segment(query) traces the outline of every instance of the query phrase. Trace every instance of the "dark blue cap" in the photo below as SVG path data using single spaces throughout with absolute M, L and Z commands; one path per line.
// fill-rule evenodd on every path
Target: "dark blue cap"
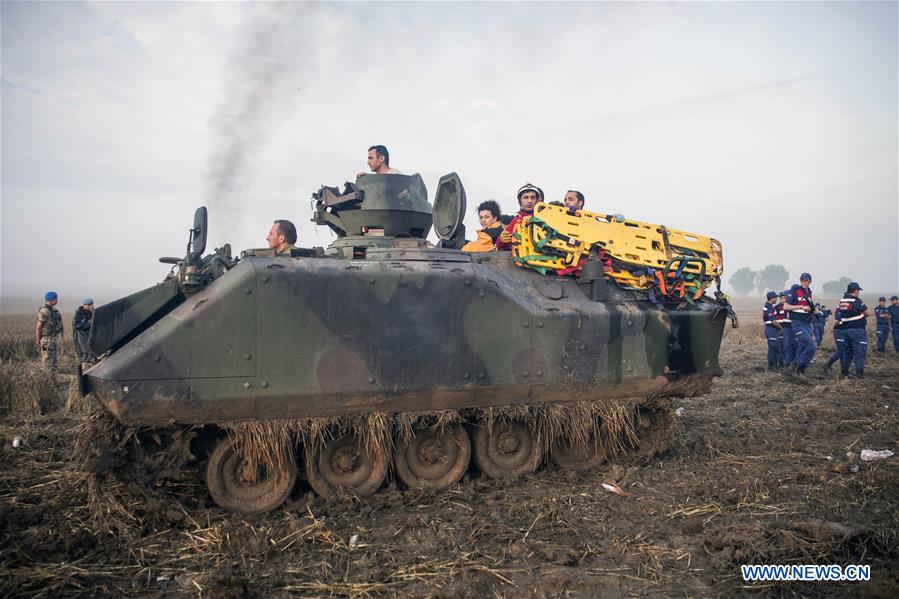
M 769 291 L 766 295 L 766 298 L 770 300 L 770 299 L 778 297 L 777 293 L 773 291 Z
M 805 280 L 812 282 L 812 277 L 809 273 L 805 272 L 800 275 L 800 281 Z
M 789 290 L 785 290 L 781 292 L 780 292 L 779 296 L 783 297 L 787 295 L 789 292 Z
M 45 294 L 45 301 L 50 301 L 59 299 L 58 298 L 58 294 L 54 291 L 47 291 Z
M 847 291 L 850 292 L 858 290 L 861 291 L 862 289 L 858 283 L 856 282 L 851 282 L 847 287 Z
M 884 296 L 880 296 L 882 297 L 879 297 L 878 301 L 886 301 L 886 297 Z
M 899 296 L 894 295 L 889 299 L 894 300 L 899 300 Z

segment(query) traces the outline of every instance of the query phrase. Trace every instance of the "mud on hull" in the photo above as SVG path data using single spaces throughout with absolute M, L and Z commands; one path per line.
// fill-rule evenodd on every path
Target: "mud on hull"
M 550 462 L 563 469 L 588 470 L 605 463 L 642 463 L 667 450 L 675 437 L 676 425 L 669 399 L 657 396 L 623 399 L 587 399 L 586 394 L 566 402 L 513 405 L 426 412 L 372 413 L 340 416 L 237 421 L 188 426 L 152 427 L 126 427 L 103 411 L 83 433 L 79 451 L 87 469 L 97 476 L 149 485 L 176 478 L 191 470 L 204 472 L 208 489 L 217 505 L 234 512 L 257 513 L 275 509 L 294 492 L 299 478 L 317 494 L 324 497 L 371 495 L 391 480 L 410 488 L 438 492 L 457 484 L 467 473 L 476 472 L 487 478 L 512 478 L 534 472 Z M 710 377 L 697 375 L 666 386 L 664 395 L 694 395 L 708 390 Z

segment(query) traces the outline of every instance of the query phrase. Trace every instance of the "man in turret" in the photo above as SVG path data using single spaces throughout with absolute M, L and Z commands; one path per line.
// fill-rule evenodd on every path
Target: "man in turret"
M 398 170 L 390 167 L 389 163 L 390 159 L 389 153 L 385 145 L 375 145 L 368 148 L 367 164 L 371 172 L 375 174 L 403 174 Z M 362 176 L 366 174 L 364 171 L 357 173 L 357 176 Z
M 275 250 L 275 256 L 291 256 L 291 251 L 295 246 L 297 235 L 295 225 L 289 220 L 280 219 L 274 221 L 266 239 L 267 240 L 269 249 Z
M 58 371 L 58 366 L 60 346 L 60 340 L 64 330 L 61 314 L 55 307 L 58 302 L 58 294 L 54 291 L 48 291 L 45 295 L 45 304 L 38 310 L 35 330 L 36 344 L 41 354 L 42 367 L 54 376 Z

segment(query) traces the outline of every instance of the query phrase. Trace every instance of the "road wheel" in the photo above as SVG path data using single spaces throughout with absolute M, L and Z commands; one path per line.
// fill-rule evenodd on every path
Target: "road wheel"
M 459 481 L 468 469 L 471 453 L 471 445 L 467 433 L 461 425 L 456 424 L 437 430 L 426 429 L 416 432 L 414 437 L 408 441 L 402 441 L 398 445 L 395 457 L 395 466 L 397 475 L 408 487 L 423 490 L 439 490 L 447 488 Z
M 551 449 L 553 462 L 559 467 L 563 469 L 578 471 L 586 471 L 597 467 L 607 459 L 607 453 L 592 439 L 583 447 L 572 446 L 569 441 L 561 438 L 554 442 Z
M 492 430 L 485 426 L 481 426 L 476 429 L 474 443 L 475 458 L 481 472 L 491 478 L 511 478 L 535 472 L 539 465 L 542 457 L 542 452 L 533 432 L 521 421 L 498 421 L 493 423 Z
M 208 461 L 206 472 L 206 482 L 213 499 L 217 505 L 229 511 L 249 514 L 267 512 L 280 506 L 289 495 L 295 483 L 297 473 L 293 455 L 286 456 L 277 464 L 259 464 L 254 467 L 239 455 L 229 437 L 225 437 L 219 440 Z
M 307 451 L 305 460 L 307 479 L 310 485 L 316 493 L 325 498 L 333 497 L 338 487 L 345 487 L 360 496 L 368 496 L 377 491 L 386 476 L 388 460 L 384 452 L 371 452 L 365 451 L 356 435 L 352 434 L 326 442 L 323 447 Z

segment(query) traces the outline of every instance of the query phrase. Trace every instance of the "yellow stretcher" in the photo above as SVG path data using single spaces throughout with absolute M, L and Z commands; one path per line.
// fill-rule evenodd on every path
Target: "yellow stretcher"
M 723 256 L 720 242 L 712 238 L 652 224 L 631 220 L 617 221 L 609 215 L 582 211 L 572 214 L 564 207 L 538 202 L 531 218 L 522 220 L 517 228 L 518 243 L 513 253 L 520 264 L 541 270 L 562 270 L 576 268 L 580 261 L 598 246 L 605 250 L 605 254 L 621 264 L 606 270 L 606 276 L 614 279 L 625 286 L 644 289 L 657 283 L 664 295 L 670 294 L 666 284 L 674 282 L 681 285 L 680 294 L 699 297 L 711 281 L 723 274 Z

